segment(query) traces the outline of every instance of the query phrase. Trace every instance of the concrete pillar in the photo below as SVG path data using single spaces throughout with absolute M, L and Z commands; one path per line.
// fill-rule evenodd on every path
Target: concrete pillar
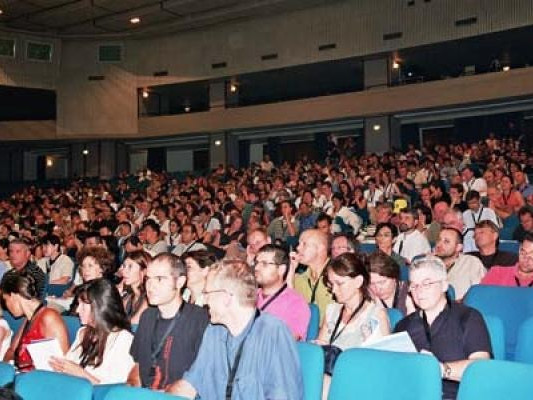
M 209 94 L 210 110 L 222 109 L 226 108 L 225 107 L 225 86 L 226 84 L 224 80 L 214 81 L 209 84 Z

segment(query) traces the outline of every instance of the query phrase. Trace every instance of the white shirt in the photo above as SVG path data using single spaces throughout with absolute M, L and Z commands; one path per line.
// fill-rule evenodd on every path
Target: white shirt
M 472 285 L 479 284 L 487 272 L 479 258 L 471 255 L 460 254 L 453 266 L 448 271 L 448 282 L 454 287 L 456 300 L 461 300 Z
M 465 197 L 467 193 L 467 192 L 473 190 L 477 191 L 480 195 L 482 197 L 486 197 L 487 195 L 487 184 L 484 178 L 472 178 L 471 180 L 467 182 L 463 182 L 464 192 Z
M 376 207 L 377 203 L 379 202 L 383 195 L 384 194 L 382 190 L 378 188 L 376 188 L 372 194 L 369 189 L 365 190 L 363 195 L 367 202 L 367 206 L 372 207 Z
M 71 258 L 61 253 L 51 265 L 50 264 L 50 257 L 45 257 L 41 258 L 37 263 L 37 264 L 43 271 L 46 274 L 48 266 L 50 266 L 50 274 L 49 278 L 50 282 L 57 280 L 63 277 L 68 276 L 70 280 L 74 271 L 74 264 Z
M 401 233 L 397 238 L 395 243 L 393 247 L 393 251 L 395 252 L 410 262 L 411 262 L 414 257 L 427 254 L 431 251 L 431 247 L 428 240 L 425 235 L 421 232 L 415 229 L 415 230 L 409 233 Z
M 463 214 L 464 231 L 463 234 L 463 252 L 466 253 L 476 251 L 478 250 L 474 239 L 474 231 L 476 224 L 484 220 L 489 220 L 493 222 L 498 226 L 500 226 L 497 215 L 491 208 L 480 206 L 476 213 L 469 209 L 464 211 Z
M 100 380 L 99 384 L 108 384 L 125 383 L 134 364 L 134 360 L 130 354 L 130 349 L 133 339 L 133 335 L 129 332 L 125 330 L 109 333 L 103 355 L 103 361 L 99 367 L 88 366 L 84 369 L 96 378 Z M 80 345 L 86 328 L 81 328 L 78 332 L 75 340 L 65 357 L 66 359 L 79 364 L 81 360 L 81 354 L 82 350 Z

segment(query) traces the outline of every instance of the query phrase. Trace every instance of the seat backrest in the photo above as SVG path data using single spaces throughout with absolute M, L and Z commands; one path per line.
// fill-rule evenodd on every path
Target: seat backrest
M 63 399 L 92 400 L 93 391 L 91 383 L 87 380 L 69 375 L 46 371 L 37 370 L 17 375 L 15 382 L 15 391 L 25 400 L 57 400 L 58 397 Z
M 533 364 L 533 317 L 528 318 L 520 325 L 517 337 L 517 341 L 514 361 L 530 364 Z
M 311 313 L 310 319 L 308 327 L 306 341 L 317 339 L 318 335 L 320 326 L 320 315 L 318 307 L 316 304 L 309 304 L 310 309 Z
M 105 396 L 104 400 L 187 400 L 184 398 L 179 396 L 175 396 L 151 390 L 147 389 L 134 387 L 124 385 L 122 386 L 117 386 L 110 389 Z
M 71 345 L 74 341 L 77 333 L 81 326 L 81 322 L 77 316 L 64 316 L 62 317 L 67 327 L 69 337 L 69 341 Z
M 3 317 L 6 321 L 13 332 L 15 334 L 19 329 L 25 319 L 24 317 L 15 318 L 8 310 L 3 310 Z
M 518 241 L 512 240 L 500 240 L 499 243 L 498 249 L 501 251 L 505 251 L 510 252 L 518 255 L 520 244 Z
M 464 373 L 459 388 L 457 400 L 477 400 L 481 399 L 486 400 L 516 400 L 531 399 L 533 391 L 533 366 L 526 364 L 514 362 L 498 360 L 481 360 L 473 363 L 468 366 Z
M 505 351 L 507 360 L 514 360 L 514 355 L 517 339 L 519 327 L 525 320 L 533 315 L 533 288 L 517 287 L 491 286 L 489 285 L 474 285 L 468 291 L 464 299 L 465 304 L 478 310 L 485 316 L 490 315 L 495 316 L 501 319 L 503 323 L 505 334 Z
M 360 243 L 359 246 L 359 251 L 366 254 L 369 254 L 375 251 L 376 249 L 376 245 L 373 243 Z
M 10 364 L 2 362 L 0 362 L 0 386 L 4 386 L 13 382 L 15 375 L 15 368 Z
M 332 377 L 328 400 L 379 399 L 412 400 L 412 399 L 441 400 L 442 396 L 442 386 L 440 368 L 437 359 L 431 356 L 417 353 L 401 353 L 360 348 L 355 348 L 342 352 L 336 362 Z
M 404 316 L 401 310 L 394 308 L 387 308 L 387 312 L 390 324 L 391 330 L 393 332 L 396 325 L 400 320 L 404 318 Z
M 484 320 L 486 324 L 490 336 L 493 358 L 497 360 L 505 360 L 505 331 L 504 327 L 503 322 L 499 317 L 491 315 L 483 315 Z
M 304 390 L 304 400 L 320 400 L 322 396 L 322 386 L 324 371 L 324 352 L 320 346 L 308 343 L 298 342 L 297 345 L 298 353 L 303 376 Z

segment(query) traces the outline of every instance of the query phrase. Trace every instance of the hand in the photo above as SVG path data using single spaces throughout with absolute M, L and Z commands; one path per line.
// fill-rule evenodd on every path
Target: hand
M 55 357 L 51 357 L 49 361 L 49 365 L 51 366 L 54 371 L 80 377 L 85 377 L 86 375 L 85 370 L 79 365 L 71 361 L 61 358 Z
M 300 262 L 300 256 L 296 251 L 292 251 L 289 255 L 290 261 L 290 269 L 295 270 Z

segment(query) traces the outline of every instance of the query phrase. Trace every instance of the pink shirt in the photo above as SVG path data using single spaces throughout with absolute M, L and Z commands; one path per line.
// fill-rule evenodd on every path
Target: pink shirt
M 516 281 L 516 278 L 518 269 L 518 265 L 514 265 L 516 266 L 506 267 L 496 266 L 492 267 L 482 280 L 480 284 L 488 285 L 509 286 L 514 287 L 518 286 Z M 520 285 L 519 286 L 526 287 L 530 286 L 533 282 L 533 280 L 527 281 L 519 280 Z
M 263 295 L 262 289 L 258 289 L 257 296 L 257 308 L 276 317 L 285 322 L 289 328 L 293 336 L 301 340 L 305 340 L 307 334 L 307 330 L 310 319 L 310 308 L 304 297 L 293 289 L 286 287 L 280 295 L 271 302 L 267 306 L 264 310 L 261 309 L 264 304 L 268 302 L 269 298 Z

